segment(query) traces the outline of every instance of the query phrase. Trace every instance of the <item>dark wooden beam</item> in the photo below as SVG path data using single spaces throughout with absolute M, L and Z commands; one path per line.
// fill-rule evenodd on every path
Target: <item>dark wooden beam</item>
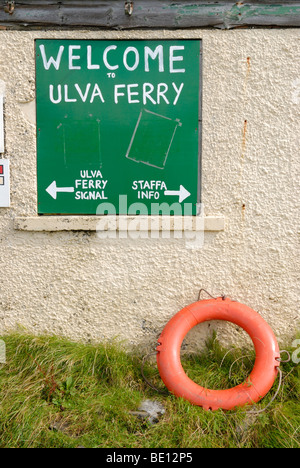
M 111 29 L 164 28 L 168 29 L 181 28 L 215 27 L 225 29 L 240 27 L 270 27 L 300 27 L 300 1 L 291 0 L 286 2 L 277 0 L 269 1 L 265 0 L 257 1 L 198 1 L 134 0 L 132 9 L 130 3 L 123 0 L 102 1 L 98 0 L 64 0 L 60 1 L 48 0 L 26 0 L 13 2 L 0 0 L 0 25 L 10 28 L 68 28 L 100 28 Z M 129 4 L 125 9 L 125 3 Z

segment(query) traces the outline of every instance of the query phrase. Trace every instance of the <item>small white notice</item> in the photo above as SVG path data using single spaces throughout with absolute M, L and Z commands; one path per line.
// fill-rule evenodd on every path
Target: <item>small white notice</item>
M 3 97 L 4 96 L 0 95 L 0 153 L 4 153 L 4 129 L 3 112 Z
M 9 165 L 9 161 L 6 159 L 0 159 L 0 208 L 5 208 L 10 207 L 10 184 Z

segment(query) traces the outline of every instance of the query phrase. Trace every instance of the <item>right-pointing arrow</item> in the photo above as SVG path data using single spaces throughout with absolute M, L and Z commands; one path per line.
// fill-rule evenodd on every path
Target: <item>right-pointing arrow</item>
M 179 196 L 179 203 L 181 203 L 192 194 L 186 190 L 181 184 L 180 186 L 180 190 L 178 191 L 174 191 L 166 190 L 164 193 L 164 195 L 169 196 Z
M 75 191 L 74 187 L 68 187 L 58 188 L 56 184 L 56 181 L 50 184 L 50 185 L 46 190 L 52 198 L 56 200 L 57 198 L 57 193 L 60 192 L 67 193 L 72 193 Z

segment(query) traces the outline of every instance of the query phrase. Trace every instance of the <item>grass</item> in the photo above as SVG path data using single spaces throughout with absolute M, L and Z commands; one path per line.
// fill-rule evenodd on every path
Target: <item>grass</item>
M 155 366 L 155 358 L 147 360 L 144 370 L 145 377 L 161 391 L 155 391 L 146 383 L 141 373 L 142 357 L 137 350 L 129 353 L 118 342 L 95 345 L 76 343 L 56 337 L 12 334 L 2 337 L 6 345 L 6 364 L 0 365 L 0 448 L 75 448 L 80 446 L 91 448 L 299 448 L 300 440 L 299 366 L 291 362 L 282 365 L 284 379 L 278 396 L 264 412 L 256 414 L 250 413 L 248 407 L 228 412 L 221 411 L 208 412 L 168 393 L 161 381 Z M 182 362 L 187 374 L 195 381 L 211 388 L 227 388 L 242 382 L 252 369 L 254 356 L 240 349 L 224 350 L 213 336 L 201 353 L 182 357 Z M 131 414 L 145 398 L 159 400 L 167 410 L 157 424 L 152 425 Z M 276 389 L 275 385 L 271 392 L 254 408 L 258 410 L 266 407 Z

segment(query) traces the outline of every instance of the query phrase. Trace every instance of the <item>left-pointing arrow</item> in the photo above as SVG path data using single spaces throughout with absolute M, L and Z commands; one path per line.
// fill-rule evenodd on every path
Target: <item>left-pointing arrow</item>
M 74 187 L 63 187 L 61 188 L 57 187 L 56 182 L 55 180 L 54 182 L 50 184 L 50 185 L 46 190 L 52 198 L 56 200 L 57 198 L 57 194 L 58 192 L 67 193 L 72 193 L 75 191 Z

